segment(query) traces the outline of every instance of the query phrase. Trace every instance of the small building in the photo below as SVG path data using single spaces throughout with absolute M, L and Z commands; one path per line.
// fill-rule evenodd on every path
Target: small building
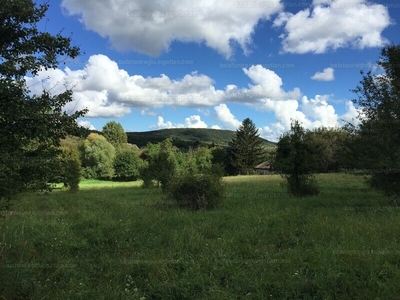
M 260 175 L 264 175 L 273 174 L 272 170 L 271 172 L 270 163 L 268 162 L 264 162 L 254 167 L 255 172 Z

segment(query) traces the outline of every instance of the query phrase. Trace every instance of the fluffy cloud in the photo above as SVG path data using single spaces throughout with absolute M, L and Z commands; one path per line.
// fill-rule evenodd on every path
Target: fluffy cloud
M 274 108 L 270 104 L 278 100 L 296 100 L 302 95 L 298 88 L 288 91 L 282 90 L 283 80 L 273 71 L 257 65 L 242 70 L 253 83 L 246 88 L 239 88 L 234 85 L 229 85 L 223 90 L 217 90 L 214 86 L 214 81 L 208 76 L 194 72 L 178 80 L 174 80 L 163 74 L 158 77 L 144 77 L 140 75 L 130 75 L 124 70 L 119 68 L 118 64 L 104 55 L 92 55 L 83 69 L 73 71 L 66 67 L 64 71 L 59 69 L 42 71 L 35 77 L 26 77 L 27 83 L 33 93 L 41 93 L 44 87 L 54 94 L 60 93 L 65 90 L 64 84 L 70 87 L 74 86 L 74 101 L 66 105 L 66 110 L 70 112 L 88 107 L 89 111 L 86 117 L 119 117 L 131 113 L 131 108 L 140 109 L 142 115 L 146 114 L 146 110 L 168 106 L 195 108 L 202 108 L 212 107 L 224 103 L 233 102 L 252 106 L 259 109 L 270 110 Z
M 360 49 L 371 47 L 382 47 L 387 41 L 381 35 L 382 31 L 391 24 L 390 16 L 386 7 L 380 4 L 370 4 L 365 0 L 313 0 L 313 8 L 302 10 L 295 14 L 284 12 L 280 13 L 274 22 L 274 27 L 279 27 L 283 26 L 285 33 L 281 35 L 283 48 L 283 52 L 300 53 L 300 54 L 309 52 L 318 53 L 323 53 L 330 49 L 336 49 L 351 46 Z
M 78 121 L 78 125 L 82 127 L 86 128 L 90 130 L 96 130 L 96 128 L 89 122 L 91 121 L 80 120 L 82 121 Z
M 217 118 L 224 126 L 226 129 L 235 130 L 238 128 L 241 123 L 236 118 L 230 111 L 226 104 L 221 104 L 215 107 L 214 106 L 215 113 L 216 111 Z
M 359 112 L 362 112 L 354 106 L 352 101 L 347 101 L 346 104 L 346 113 L 342 115 L 340 119 L 346 122 L 348 122 L 356 126 L 359 124 L 359 118 L 358 120 Z
M 272 0 L 262 7 L 244 7 L 241 2 L 226 0 L 194 1 L 169 1 L 165 0 L 155 1 L 103 0 L 92 1 L 70 0 L 62 0 L 62 6 L 67 14 L 80 16 L 80 20 L 88 30 L 93 30 L 103 37 L 108 37 L 113 46 L 120 50 L 133 50 L 154 56 L 159 54 L 163 51 L 168 51 L 171 42 L 175 40 L 186 42 L 204 42 L 208 46 L 215 49 L 226 57 L 232 55 L 231 41 L 235 41 L 247 52 L 247 45 L 251 43 L 251 36 L 255 26 L 260 19 L 269 19 L 271 15 L 275 14 L 281 11 L 283 7 L 279 0 Z
M 201 120 L 200 116 L 196 115 L 193 115 L 185 119 L 185 127 L 188 128 L 206 128 L 208 127 L 206 123 Z
M 68 112 L 85 108 L 89 109 L 88 117 L 120 117 L 131 112 L 131 107 L 143 110 L 151 108 L 160 108 L 167 105 L 186 107 L 209 107 L 217 104 L 222 100 L 223 91 L 216 91 L 212 85 L 214 81 L 207 76 L 195 73 L 188 74 L 179 80 L 173 80 L 163 74 L 158 77 L 144 77 L 140 75 L 131 76 L 124 70 L 119 68 L 117 63 L 104 55 L 92 55 L 83 69 L 74 71 L 67 68 L 63 71 L 59 69 L 53 70 L 41 71 L 37 77 L 26 77 L 27 85 L 33 93 L 39 94 L 45 88 L 55 94 L 62 93 L 65 89 L 64 84 L 70 87 L 74 87 L 74 101 L 65 106 Z
M 164 122 L 164 118 L 160 116 L 158 116 L 158 120 L 157 125 L 153 125 L 149 128 L 154 130 L 157 129 L 161 129 L 176 128 L 170 121 Z
M 311 78 L 311 79 L 319 81 L 333 81 L 334 79 L 334 69 L 329 67 L 330 68 L 326 68 L 321 72 L 316 72 Z
M 182 124 L 174 124 L 170 121 L 165 122 L 163 117 L 159 116 L 158 115 L 158 120 L 157 125 L 154 125 L 150 126 L 150 129 L 157 129 L 178 128 L 208 128 L 207 124 L 203 121 L 202 121 L 200 116 L 198 115 L 193 115 L 187 118 L 186 118 L 184 123 Z
M 301 108 L 306 117 L 313 120 L 317 120 L 313 127 L 325 126 L 323 127 L 335 127 L 338 123 L 338 116 L 335 112 L 334 106 L 328 104 L 329 95 L 316 95 L 314 99 L 309 99 L 303 95 Z
M 100 117 L 117 118 L 131 113 L 131 109 L 139 109 L 142 116 L 157 116 L 152 110 L 166 106 L 194 108 L 214 108 L 214 116 L 227 129 L 236 130 L 240 124 L 239 120 L 233 115 L 227 105 L 229 103 L 248 106 L 260 111 L 274 112 L 276 122 L 263 128 L 264 134 L 275 139 L 282 133 L 290 128 L 291 118 L 299 120 L 308 129 L 320 126 L 338 126 L 339 119 L 333 106 L 329 104 L 329 95 L 316 95 L 313 99 L 303 95 L 298 87 L 287 91 L 282 88 L 283 82 L 280 76 L 273 71 L 257 65 L 242 69 L 251 82 L 247 87 L 240 88 L 233 84 L 229 84 L 223 89 L 219 90 L 214 87 L 214 81 L 208 76 L 194 72 L 186 75 L 179 79 L 172 79 L 163 73 L 158 77 L 144 77 L 140 75 L 130 75 L 124 70 L 119 68 L 118 64 L 103 55 L 92 55 L 83 69 L 73 71 L 66 67 L 64 71 L 59 69 L 55 70 L 41 71 L 37 77 L 26 77 L 27 86 L 31 89 L 32 93 L 41 93 L 44 88 L 55 94 L 65 91 L 64 83 L 70 87 L 74 86 L 74 101 L 66 105 L 65 110 L 69 112 L 87 107 L 89 111 L 86 117 Z M 185 119 L 183 123 L 174 124 L 158 116 L 158 123 L 151 128 L 208 128 L 198 115 L 194 115 Z M 348 104 L 346 118 L 354 115 L 354 108 Z

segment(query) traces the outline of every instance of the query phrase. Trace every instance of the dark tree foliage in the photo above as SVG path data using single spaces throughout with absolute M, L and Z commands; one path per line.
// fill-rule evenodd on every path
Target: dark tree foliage
M 135 152 L 131 150 L 122 150 L 116 154 L 113 164 L 115 172 L 115 179 L 122 181 L 133 181 L 138 179 L 139 173 L 139 159 Z
M 314 147 L 313 143 L 310 140 L 310 134 L 296 121 L 292 122 L 290 131 L 282 135 L 277 145 L 277 149 L 273 166 L 274 169 L 282 173 L 282 176 L 287 180 L 289 192 L 296 196 L 304 196 L 317 194 L 319 193 L 313 173 L 318 165 L 318 158 L 321 154 L 320 149 Z
M 42 69 L 56 68 L 59 64 L 61 58 L 76 58 L 79 54 L 79 48 L 71 46 L 71 38 L 58 34 L 53 36 L 47 32 L 41 32 L 37 27 L 37 23 L 44 17 L 49 5 L 45 4 L 37 5 L 31 0 L 21 0 L 17 1 L 2 1 L 0 8 L 0 197 L 9 199 L 19 192 L 30 188 L 35 190 L 46 187 L 47 179 L 52 176 L 55 160 L 60 151 L 58 146 L 61 138 L 65 138 L 67 134 L 79 134 L 78 126 L 76 122 L 77 118 L 84 115 L 85 111 L 78 111 L 70 115 L 63 110 L 64 106 L 72 100 L 72 92 L 70 88 L 58 95 L 53 95 L 46 89 L 39 95 L 31 95 L 29 90 L 26 86 L 24 77 L 35 75 Z
M 102 129 L 102 133 L 105 138 L 117 149 L 120 149 L 122 146 L 127 144 L 127 135 L 124 130 L 121 124 L 114 121 L 113 121 L 106 123 Z
M 264 155 L 264 151 L 262 145 L 262 141 L 260 140 L 258 130 L 253 122 L 248 118 L 246 118 L 239 127 L 229 144 L 227 154 L 228 158 L 228 162 L 227 171 L 232 175 L 239 174 L 243 174 L 248 175 L 255 166 L 260 163 Z
M 349 152 L 346 145 L 348 142 L 350 137 L 347 131 L 342 128 L 331 128 L 319 127 L 307 132 L 309 142 L 314 149 L 319 151 L 320 153 L 317 158 L 317 164 L 314 172 L 320 173 L 329 172 L 336 172 L 341 169 L 346 168 L 347 163 L 346 158 Z
M 377 64 L 384 70 L 383 74 L 376 76 L 369 72 L 365 74 L 361 71 L 362 79 L 359 86 L 353 90 L 359 98 L 352 100 L 361 111 L 358 118 L 360 122 L 353 132 L 354 137 L 353 150 L 353 156 L 356 157 L 358 162 L 357 167 L 365 169 L 371 176 L 369 183 L 372 187 L 382 191 L 388 195 L 400 195 L 400 45 L 390 45 L 381 49 L 381 56 Z
M 216 172 L 222 176 L 223 176 L 227 175 L 225 161 L 226 163 L 227 154 L 227 150 L 219 146 L 215 146 L 211 148 L 212 160 L 212 166 Z

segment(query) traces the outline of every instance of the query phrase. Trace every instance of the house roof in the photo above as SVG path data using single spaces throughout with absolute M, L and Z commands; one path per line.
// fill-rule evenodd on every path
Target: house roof
M 267 162 L 262 162 L 262 163 L 254 167 L 254 169 L 269 169 L 270 167 L 270 166 L 269 162 L 265 161 Z

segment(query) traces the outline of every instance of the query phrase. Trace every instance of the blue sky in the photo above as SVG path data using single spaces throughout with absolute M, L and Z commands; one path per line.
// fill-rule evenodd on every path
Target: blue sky
M 74 90 L 74 101 L 64 108 L 70 112 L 87 106 L 89 113 L 80 120 L 80 124 L 101 130 L 105 123 L 112 120 L 121 123 L 126 131 L 143 131 L 176 127 L 198 127 L 236 130 L 238 126 L 247 116 L 254 121 L 262 137 L 275 141 L 290 127 L 290 118 L 298 119 L 308 129 L 323 126 L 337 126 L 357 116 L 357 111 L 350 101 L 356 96 L 350 90 L 355 88 L 361 79 L 360 70 L 382 72 L 376 65 L 382 47 L 390 43 L 399 44 L 400 3 L 379 1 L 349 0 L 314 0 L 299 2 L 290 2 L 285 0 L 245 1 L 212 0 L 199 2 L 122 0 L 65 0 L 52 2 L 46 18 L 38 27 L 54 34 L 62 30 L 63 35 L 72 35 L 73 44 L 80 47 L 82 54 L 74 60 L 67 59 L 55 70 L 44 71 L 34 78 L 27 78 L 27 84 L 34 93 L 46 88 L 55 94 L 62 91 L 65 83 Z

